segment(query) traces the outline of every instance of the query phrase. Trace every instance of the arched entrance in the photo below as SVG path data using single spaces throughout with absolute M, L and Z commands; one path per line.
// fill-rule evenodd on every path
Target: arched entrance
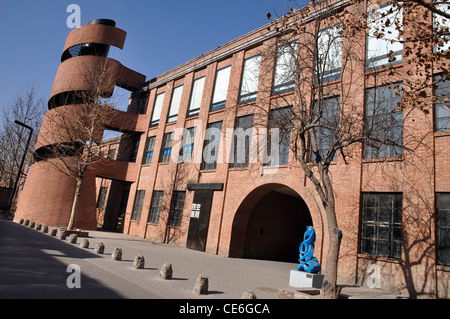
M 304 201 L 297 192 L 290 188 L 280 184 L 267 184 L 259 187 L 251 192 L 244 200 L 239 207 L 234 219 L 230 247 L 230 256 L 257 259 L 272 260 L 290 262 L 297 262 L 299 254 L 298 247 L 302 240 L 307 226 L 312 225 L 312 221 L 309 209 Z

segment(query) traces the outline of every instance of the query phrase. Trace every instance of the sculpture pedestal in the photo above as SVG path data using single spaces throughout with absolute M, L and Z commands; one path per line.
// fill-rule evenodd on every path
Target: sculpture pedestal
M 321 289 L 323 283 L 324 275 L 318 274 L 313 274 L 301 271 L 294 270 L 290 270 L 290 277 L 289 286 L 297 288 L 314 288 Z

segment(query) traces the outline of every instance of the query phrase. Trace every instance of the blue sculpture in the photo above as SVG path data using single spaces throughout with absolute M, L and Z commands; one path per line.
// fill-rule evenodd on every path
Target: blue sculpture
M 307 229 L 304 234 L 303 242 L 299 245 L 300 259 L 298 260 L 300 264 L 297 268 L 297 270 L 315 274 L 319 272 L 321 268 L 317 258 L 313 257 L 314 251 L 314 243 L 316 238 L 314 228 L 311 226 L 307 226 Z

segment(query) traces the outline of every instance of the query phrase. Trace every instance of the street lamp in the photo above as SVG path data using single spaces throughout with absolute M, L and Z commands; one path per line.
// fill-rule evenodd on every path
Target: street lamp
M 29 144 L 32 136 L 33 130 L 31 127 L 17 120 L 16 119 L 14 123 L 24 127 L 30 130 L 29 135 L 24 153 L 23 154 L 19 169 L 16 178 L 10 197 L 8 203 L 8 211 L 7 213 L 8 215 L 11 208 L 12 202 L 14 198 L 16 192 L 17 186 L 26 156 Z

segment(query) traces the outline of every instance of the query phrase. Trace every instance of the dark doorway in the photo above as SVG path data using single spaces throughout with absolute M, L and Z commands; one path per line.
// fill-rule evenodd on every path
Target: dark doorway
M 266 191 L 255 199 L 254 195 L 250 196 L 251 206 L 244 202 L 239 211 L 241 215 L 236 222 L 242 225 L 241 230 L 235 226 L 236 233 L 242 232 L 241 239 L 235 238 L 232 249 L 235 251 L 241 251 L 240 255 L 245 258 L 260 259 L 288 262 L 298 262 L 299 254 L 299 246 L 303 239 L 303 235 L 307 226 L 313 226 L 309 210 L 306 204 L 300 196 L 294 191 L 287 187 L 278 187 Z M 235 257 L 240 257 L 236 253 Z M 245 224 L 241 223 L 246 220 Z M 237 246 L 241 246 L 240 250 Z M 248 216 L 244 218 L 241 216 Z

